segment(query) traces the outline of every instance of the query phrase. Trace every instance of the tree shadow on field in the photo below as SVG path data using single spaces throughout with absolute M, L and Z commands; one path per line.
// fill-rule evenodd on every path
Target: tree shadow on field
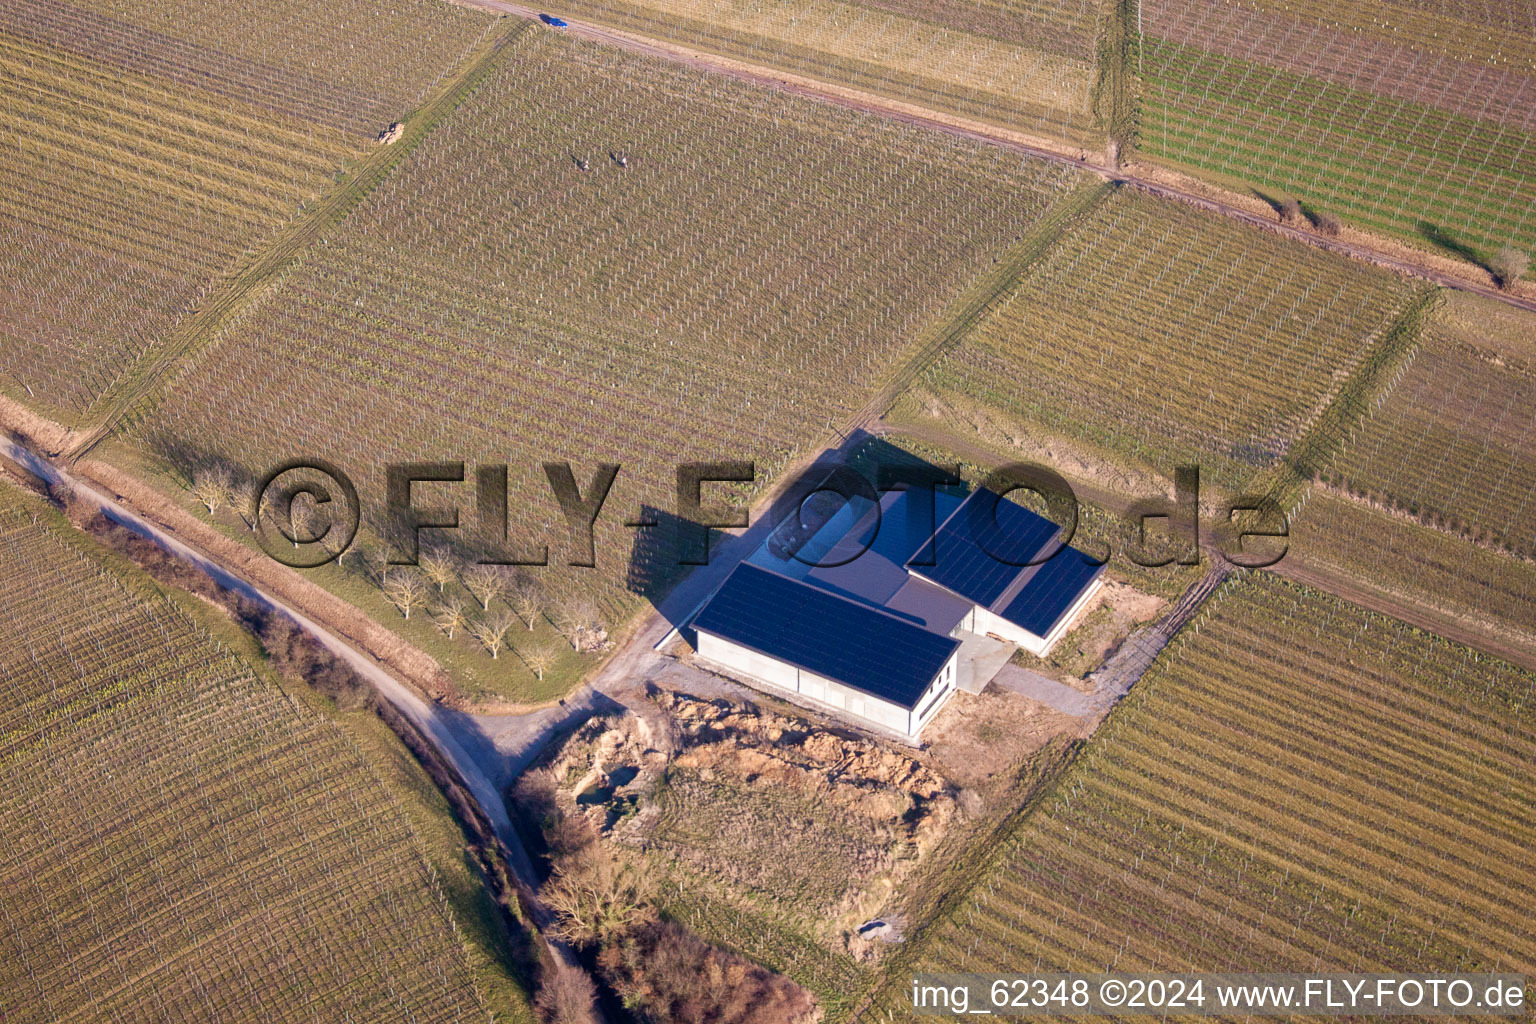
M 177 483 L 184 487 L 190 487 L 194 476 L 201 471 L 220 468 L 228 469 L 238 481 L 253 477 L 248 467 L 209 448 L 199 444 L 195 440 L 157 430 L 146 439 L 145 449 L 168 469 Z
M 1476 249 L 1450 235 L 1437 225 L 1421 220 L 1415 225 L 1420 234 L 1434 246 L 1466 261 L 1484 270 L 1491 270 Z
M 1270 206 L 1277 217 L 1281 215 L 1285 201 L 1256 188 L 1249 188 L 1254 196 Z

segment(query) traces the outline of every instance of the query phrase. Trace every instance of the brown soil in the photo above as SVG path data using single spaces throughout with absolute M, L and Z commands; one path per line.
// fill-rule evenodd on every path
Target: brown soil
M 881 907 L 895 886 L 945 837 L 960 808 L 957 788 L 926 759 L 841 730 L 830 731 L 798 716 L 777 713 L 748 700 L 657 690 L 627 713 L 591 719 L 543 757 L 541 769 L 525 774 L 514 791 L 516 803 L 539 811 L 552 846 L 575 831 L 670 858 L 741 895 L 754 892 L 792 914 L 810 914 L 809 925 L 837 948 L 852 935 L 851 929 Z
M 1081 613 L 1079 629 L 1061 638 L 1050 662 L 1022 655 L 1028 666 L 1090 696 L 1098 692 L 1097 684 L 1088 678 L 1089 674 L 1098 669 L 1137 627 L 1153 620 L 1166 609 L 1168 602 L 1162 598 L 1139 591 L 1125 583 L 1109 581 Z
M 978 696 L 958 691 L 924 732 L 927 758 L 955 784 L 981 794 L 984 801 L 999 782 L 1006 784 L 1017 766 L 1059 734 L 1085 738 L 1091 731 L 1092 723 L 1057 711 L 1017 693 L 994 688 Z

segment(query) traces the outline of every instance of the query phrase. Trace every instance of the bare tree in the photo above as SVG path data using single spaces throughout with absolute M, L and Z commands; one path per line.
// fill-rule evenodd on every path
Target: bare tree
M 602 844 L 593 843 L 561 861 L 539 893 L 560 918 L 553 929 L 559 936 L 574 943 L 603 942 L 627 931 L 651 918 L 651 900 L 655 886 L 650 876 L 627 859 L 620 860 Z
M 537 585 L 530 580 L 523 580 L 513 591 L 510 599 L 513 610 L 526 625 L 529 631 L 533 631 L 538 617 L 543 608 L 543 601 Z
M 412 609 L 420 605 L 425 601 L 428 589 L 426 583 L 414 572 L 402 567 L 387 576 L 381 584 L 381 588 L 386 598 L 402 612 L 404 618 L 408 620 Z
M 295 549 L 302 543 L 310 543 L 317 539 L 321 528 L 326 522 L 313 501 L 308 495 L 298 495 L 289 505 L 289 524 L 292 531 L 292 541 Z
M 463 602 L 456 598 L 448 598 L 433 611 L 434 622 L 446 633 L 448 639 L 452 640 L 457 630 L 465 628 L 467 623 Z
M 1293 198 L 1288 198 L 1281 203 L 1279 214 L 1281 223 L 1290 225 L 1299 223 L 1302 217 L 1302 211 L 1299 201 Z
M 254 532 L 259 524 L 260 517 L 266 513 L 270 500 L 256 490 L 256 482 L 248 479 L 232 480 L 229 495 L 230 503 L 250 531 Z
M 210 516 L 214 515 L 225 503 L 231 500 L 234 487 L 233 476 L 227 467 L 218 466 L 194 472 L 191 491 L 197 500 L 205 505 Z
M 583 635 L 596 628 L 597 616 L 597 608 L 595 602 L 586 597 L 576 597 L 562 604 L 555 614 L 555 624 L 557 629 L 568 641 L 574 649 L 580 650 Z
M 343 558 L 352 549 L 355 536 L 347 536 L 344 530 L 338 528 L 328 531 L 322 541 L 323 548 L 333 557 L 338 568 L 343 568 Z
M 457 572 L 453 558 L 445 549 L 435 548 L 424 553 L 419 560 L 420 568 L 436 586 L 440 594 L 444 592 L 446 585 L 455 579 Z
M 505 594 L 508 588 L 508 579 L 496 566 L 476 565 L 464 573 L 462 578 L 465 586 L 480 602 L 483 610 L 488 611 L 490 603 Z
M 537 679 L 542 683 L 546 671 L 552 667 L 558 659 L 559 649 L 553 644 L 547 641 L 538 641 L 528 645 L 526 649 L 519 649 L 520 655 L 531 670 L 535 672 Z
M 515 618 L 503 608 L 471 623 L 469 629 L 471 634 L 491 655 L 493 659 L 499 658 L 499 651 L 504 646 L 506 634 L 516 622 Z
M 1526 254 L 1506 244 L 1500 249 L 1489 263 L 1489 268 L 1498 281 L 1500 288 L 1509 290 L 1528 270 L 1528 258 Z
M 1335 215 L 1327 213 L 1321 213 L 1317 215 L 1316 225 L 1319 231 L 1325 235 L 1335 237 L 1339 234 L 1342 228 L 1342 223 Z

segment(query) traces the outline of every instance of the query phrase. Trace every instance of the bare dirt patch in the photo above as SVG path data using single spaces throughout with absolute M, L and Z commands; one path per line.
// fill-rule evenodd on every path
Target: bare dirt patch
M 959 789 L 927 760 L 848 733 L 820 728 L 808 720 L 770 711 L 748 701 L 661 690 L 650 694 L 648 713 L 596 718 L 582 726 L 517 784 L 513 802 L 525 807 L 552 806 L 542 818 L 592 831 L 608 843 L 649 853 L 663 870 L 701 876 L 738 898 L 766 903 L 799 920 L 805 931 L 836 948 L 885 903 L 898 883 L 937 845 L 960 810 Z
M 1014 769 L 1058 735 L 1087 736 L 1092 724 L 1013 692 L 991 689 L 980 696 L 958 691 L 935 720 L 924 730 L 928 759 L 956 785 L 979 794 L 985 803 L 996 785 L 1010 780 Z
M 1022 651 L 1015 656 L 1015 662 L 1090 695 L 1098 689 L 1087 677 L 1102 665 L 1137 627 L 1155 619 L 1168 605 L 1163 598 L 1145 593 L 1123 582 L 1109 581 L 1084 609 L 1076 627 L 1060 639 L 1046 658 L 1039 658 Z

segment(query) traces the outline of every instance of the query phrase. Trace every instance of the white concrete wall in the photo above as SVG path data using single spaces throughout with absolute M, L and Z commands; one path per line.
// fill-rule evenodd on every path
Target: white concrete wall
M 919 699 L 914 709 L 908 713 L 907 733 L 915 738 L 927 723 L 932 721 L 942 707 L 946 705 L 957 688 L 959 651 L 957 650 L 951 657 L 934 681 Z M 935 694 L 940 694 L 935 700 Z
M 703 631 L 699 630 L 697 652 L 700 657 L 755 682 L 766 684 L 768 689 L 780 689 L 800 696 L 849 718 L 875 725 L 906 735 L 914 735 L 912 713 L 906 708 L 780 661 Z M 955 677 L 954 659 L 946 667 L 947 685 L 952 691 Z M 932 718 L 931 713 L 924 718 L 924 723 Z
M 1045 641 L 1027 630 L 996 615 L 987 609 L 977 606 L 973 613 L 974 626 L 971 631 L 984 635 L 994 635 L 1034 653 L 1040 653 L 1036 648 Z
M 1060 638 L 1072 628 L 1084 608 L 1103 585 L 1102 574 L 1080 595 L 1047 637 L 1040 637 L 1017 625 L 1001 618 L 985 608 L 974 606 L 972 611 L 962 622 L 960 627 L 977 634 L 998 636 L 1037 656 L 1045 657 Z
M 798 671 L 795 667 L 719 637 L 701 631 L 697 633 L 698 643 L 697 652 L 700 656 L 732 670 L 791 692 L 799 692 Z

